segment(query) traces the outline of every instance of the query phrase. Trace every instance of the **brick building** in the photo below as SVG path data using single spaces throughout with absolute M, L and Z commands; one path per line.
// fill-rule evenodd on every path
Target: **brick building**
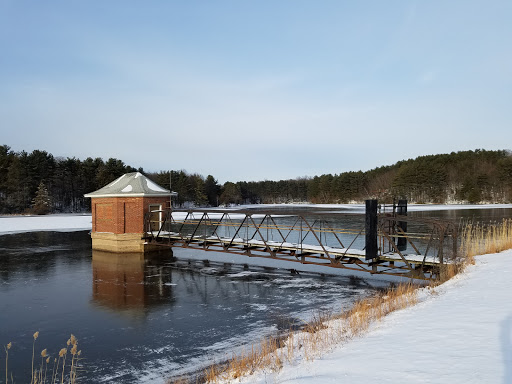
M 92 198 L 92 229 L 91 236 L 93 249 L 114 252 L 147 252 L 153 250 L 142 240 L 145 230 L 144 226 L 146 214 L 153 212 L 151 216 L 152 226 L 158 226 L 162 216 L 161 210 L 170 207 L 170 197 L 177 194 L 165 189 L 150 180 L 140 172 L 133 172 L 122 176 L 106 186 L 83 196 Z

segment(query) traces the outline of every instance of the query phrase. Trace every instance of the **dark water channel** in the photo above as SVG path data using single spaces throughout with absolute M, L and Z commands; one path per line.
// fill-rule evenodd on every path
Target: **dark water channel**
M 246 269 L 242 266 L 180 259 L 178 249 L 174 254 L 177 258 L 162 257 L 143 260 L 136 256 L 116 257 L 99 253 L 92 254 L 88 232 L 37 232 L 0 236 L 0 340 L 2 344 L 13 343 L 9 356 L 9 368 L 17 382 L 30 382 L 32 333 L 40 331 L 36 346 L 36 357 L 44 347 L 54 356 L 64 345 L 71 332 L 77 336 L 84 359 L 83 382 L 115 382 L 119 383 L 160 382 L 171 376 L 192 371 L 214 361 L 221 360 L 237 346 L 257 341 L 261 336 L 275 333 L 298 325 L 319 310 L 333 310 L 349 306 L 352 301 L 383 285 L 352 278 L 291 275 L 289 271 L 258 268 Z M 1 368 L 0 383 L 5 372 Z

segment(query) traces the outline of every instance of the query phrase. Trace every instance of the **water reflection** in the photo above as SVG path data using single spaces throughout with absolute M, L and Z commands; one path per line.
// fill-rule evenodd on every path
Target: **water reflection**
M 10 281 L 16 281 L 21 275 L 26 281 L 34 279 L 43 278 L 54 271 L 57 261 L 61 261 L 67 264 L 81 264 L 85 261 L 75 253 L 70 251 L 90 249 L 90 244 L 79 243 L 85 234 L 81 232 L 62 233 L 58 232 L 32 232 L 30 233 L 9 234 L 0 236 L 0 282 L 7 283 Z
M 92 303 L 102 308 L 110 309 L 118 312 L 146 314 L 148 308 L 163 305 L 169 306 L 176 301 L 173 290 L 172 274 L 166 273 L 161 265 L 159 257 L 150 258 L 138 253 L 119 254 L 93 250 L 92 255 Z
M 436 218 L 453 220 L 458 223 L 465 223 L 469 221 L 483 223 L 485 224 L 493 222 L 500 222 L 504 219 L 512 218 L 512 208 L 495 208 L 491 209 L 464 209 L 452 210 L 416 211 L 410 212 L 409 215 L 413 217 L 424 218 Z

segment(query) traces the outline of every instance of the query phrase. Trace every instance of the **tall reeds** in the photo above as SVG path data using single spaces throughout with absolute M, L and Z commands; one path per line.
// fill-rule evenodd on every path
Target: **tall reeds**
M 8 383 L 8 359 L 9 351 L 12 345 L 12 344 L 10 341 L 4 348 L 6 352 L 6 365 L 5 363 L 6 369 L 6 373 L 5 371 L 6 379 L 6 384 Z
M 66 383 L 73 384 L 77 384 L 77 376 L 78 370 L 82 368 L 80 363 L 81 357 L 81 352 L 78 348 L 78 341 L 73 334 L 67 341 L 66 347 L 61 349 L 58 355 L 54 359 L 50 377 L 48 377 L 49 371 L 48 365 L 51 363 L 51 357 L 46 349 L 41 350 L 41 362 L 39 366 L 35 365 L 35 359 L 36 341 L 40 332 L 35 332 L 33 336 L 32 365 L 30 384 L 62 384 Z M 5 375 L 6 379 L 4 383 L 9 384 L 9 372 L 8 368 L 9 358 L 9 351 L 12 347 L 12 343 L 8 343 L 4 348 L 6 352 Z M 71 360 L 66 365 L 66 354 L 71 353 Z M 14 384 L 14 379 L 11 373 L 11 378 L 10 382 Z
M 36 331 L 33 335 L 33 341 L 32 366 L 32 373 L 31 378 L 32 376 L 31 383 L 32 384 L 34 383 L 34 359 L 35 347 L 35 343 L 39 335 L 39 331 Z
M 512 248 L 512 219 L 503 219 L 502 221 L 488 224 L 470 222 L 463 226 L 461 237 L 461 249 L 463 254 L 467 255 L 468 258 L 471 259 L 478 255 L 497 253 Z
M 463 271 L 467 266 L 475 263 L 475 256 L 496 253 L 512 248 L 512 219 L 504 219 L 500 222 L 483 223 L 475 222 L 467 222 L 462 224 L 460 228 L 460 247 L 459 254 L 462 256 L 454 262 L 445 264 L 440 267 L 440 277 L 438 282 L 434 282 L 433 285 L 445 282 Z

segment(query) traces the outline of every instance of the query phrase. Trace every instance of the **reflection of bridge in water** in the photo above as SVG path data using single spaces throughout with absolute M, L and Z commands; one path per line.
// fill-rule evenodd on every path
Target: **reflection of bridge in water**
M 316 212 L 310 215 L 302 213 L 284 212 L 280 210 L 231 210 L 201 209 L 185 211 L 161 210 L 147 214 L 145 225 L 145 239 L 148 243 L 171 247 L 184 247 L 295 262 L 372 273 L 430 280 L 438 278 L 443 264 L 452 263 L 457 257 L 457 226 L 452 221 L 408 217 L 406 201 L 400 201 L 398 205 L 379 207 L 376 200 L 367 200 L 366 215 L 328 212 Z M 343 227 L 349 223 L 350 228 Z

